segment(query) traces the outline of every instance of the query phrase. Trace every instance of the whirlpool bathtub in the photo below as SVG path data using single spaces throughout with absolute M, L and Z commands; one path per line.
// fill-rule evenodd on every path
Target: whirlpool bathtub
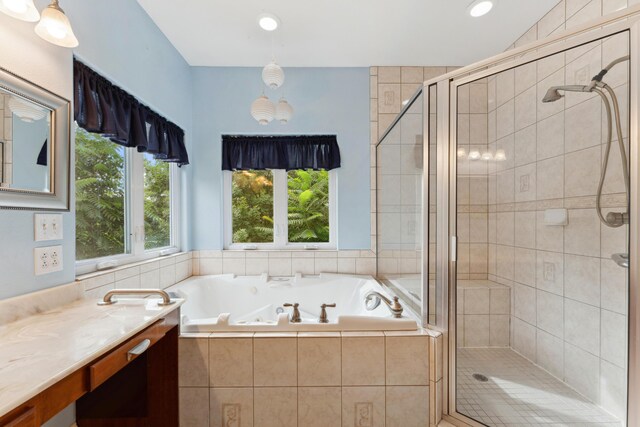
M 393 318 L 384 302 L 372 310 L 367 310 L 364 297 L 373 290 L 388 297 L 392 296 L 372 277 L 329 274 L 319 276 L 304 276 L 284 277 L 217 275 L 192 277 L 171 287 L 167 291 L 187 300 L 181 308 L 182 318 L 181 330 L 186 333 L 200 332 L 269 331 L 355 331 L 415 330 L 419 327 L 415 318 L 405 309 L 402 318 Z M 297 324 L 290 321 L 291 308 L 285 307 L 285 303 L 298 303 L 301 321 Z M 328 323 L 320 323 L 321 305 L 334 303 L 336 307 L 327 307 Z

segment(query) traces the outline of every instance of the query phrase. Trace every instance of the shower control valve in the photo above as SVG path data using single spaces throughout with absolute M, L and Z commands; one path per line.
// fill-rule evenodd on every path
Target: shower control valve
M 326 310 L 327 307 L 333 308 L 336 307 L 336 303 L 331 303 L 333 304 L 322 304 L 321 307 L 321 313 L 319 319 L 319 323 L 327 323 L 329 322 Z

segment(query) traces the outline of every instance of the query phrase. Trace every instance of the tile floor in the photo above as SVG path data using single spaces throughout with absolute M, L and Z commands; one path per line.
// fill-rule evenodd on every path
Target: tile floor
M 458 353 L 458 389 L 457 403 L 458 411 L 490 426 L 523 426 L 542 425 L 565 426 L 623 426 L 616 418 L 588 400 L 554 377 L 510 349 L 486 348 L 459 348 Z M 473 378 L 473 373 L 479 373 L 489 378 L 486 382 L 479 381 Z

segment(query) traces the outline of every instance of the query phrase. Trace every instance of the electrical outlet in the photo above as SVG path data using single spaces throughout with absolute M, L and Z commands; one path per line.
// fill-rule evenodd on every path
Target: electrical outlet
M 62 246 L 58 245 L 59 246 L 40 247 L 34 248 L 35 275 L 41 275 L 63 270 L 63 261 Z
M 63 236 L 62 214 L 35 214 L 34 218 L 35 240 L 36 242 L 54 240 L 62 240 Z

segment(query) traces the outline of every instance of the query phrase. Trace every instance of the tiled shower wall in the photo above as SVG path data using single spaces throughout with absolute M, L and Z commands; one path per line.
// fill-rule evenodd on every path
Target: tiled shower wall
M 640 4 L 640 0 L 560 0 L 558 4 L 539 21 L 535 24 L 519 38 L 515 42 L 511 47 L 519 47 L 532 42 L 577 26 L 600 17 L 635 5 Z
M 9 107 L 9 101 L 12 97 L 6 94 L 4 95 L 0 94 L 0 187 L 4 187 L 9 186 L 12 182 L 12 151 L 12 113 Z
M 489 165 L 494 159 L 474 158 L 489 153 L 487 121 L 488 114 L 487 95 L 487 80 L 483 79 L 460 87 L 457 100 L 458 121 L 457 132 L 458 152 L 457 175 L 458 173 L 457 194 L 458 211 L 457 220 L 458 252 L 458 279 L 462 280 L 471 279 L 486 280 L 488 271 L 488 207 L 487 203 L 488 191 L 488 181 L 487 174 Z
M 370 68 L 370 81 L 371 159 L 371 180 L 372 184 L 371 193 L 371 238 L 372 250 L 377 251 L 377 224 L 376 211 L 377 191 L 376 176 L 377 172 L 376 153 L 376 144 L 403 108 L 403 101 L 410 99 L 424 82 L 458 68 L 449 66 L 422 67 L 418 66 L 382 66 Z M 378 274 L 415 274 L 420 272 L 421 264 L 421 250 L 403 248 L 391 249 L 381 254 L 378 267 Z M 413 140 L 417 137 L 421 137 L 422 117 L 422 106 L 419 110 L 413 108 L 411 116 L 405 125 L 413 128 L 406 128 L 405 135 L 410 135 Z M 407 140 L 403 143 L 406 163 L 413 162 L 414 167 L 404 168 L 409 171 L 416 169 L 416 157 L 422 156 L 422 152 L 413 150 Z M 405 215 L 408 221 L 414 221 L 415 215 Z M 416 227 L 406 223 L 404 229 L 408 230 Z M 402 161 L 399 154 L 398 159 L 398 167 Z M 402 229 L 402 224 L 397 224 L 398 228 Z
M 628 42 L 623 34 L 601 42 L 597 42 L 492 76 L 488 81 L 488 130 L 490 151 L 505 150 L 506 161 L 490 163 L 488 201 L 489 279 L 513 287 L 511 343 L 514 349 L 616 415 L 624 415 L 626 364 L 626 271 L 611 260 L 612 253 L 627 252 L 626 243 L 627 227 L 612 229 L 601 224 L 596 214 L 595 199 L 603 156 L 606 127 L 603 103 L 596 95 L 568 93 L 562 100 L 547 104 L 540 102 L 550 86 L 568 84 L 585 84 L 605 65 L 614 59 L 627 54 Z M 603 205 L 609 209 L 624 211 L 625 201 L 619 154 L 614 141 L 609 164 L 609 174 L 604 189 Z M 628 130 L 627 71 L 623 63 L 604 78 L 615 89 L 621 103 L 626 139 Z M 566 20 L 567 27 L 576 20 L 600 10 L 600 2 L 574 2 L 561 2 L 557 10 L 569 13 L 580 3 L 589 3 Z M 547 225 L 544 221 L 544 211 L 553 208 L 568 209 L 568 225 Z M 547 35 L 548 21 L 553 16 L 553 11 L 536 26 L 539 34 Z

